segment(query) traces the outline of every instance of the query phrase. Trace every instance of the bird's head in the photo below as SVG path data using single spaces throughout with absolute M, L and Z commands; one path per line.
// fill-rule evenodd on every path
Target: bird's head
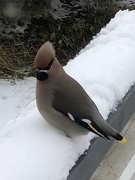
M 53 44 L 48 41 L 46 42 L 42 45 L 38 51 L 36 56 L 35 59 L 34 63 L 35 69 L 36 78 L 40 81 L 45 81 L 52 77 L 57 75 L 57 73 L 59 70 L 61 66 L 60 65 L 55 56 L 55 51 L 52 45 Z

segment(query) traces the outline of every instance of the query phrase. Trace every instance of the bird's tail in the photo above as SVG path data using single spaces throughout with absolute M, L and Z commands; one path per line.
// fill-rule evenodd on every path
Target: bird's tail
M 125 144 L 126 142 L 126 138 L 125 138 L 118 133 L 114 136 L 111 136 L 114 138 L 122 144 Z
M 94 122 L 89 124 L 90 130 L 101 137 L 106 139 L 109 140 L 111 139 L 108 137 L 112 137 L 118 141 L 122 144 L 125 144 L 126 143 L 126 139 L 121 135 L 114 129 L 105 121 L 104 122 L 104 126 L 101 127 L 103 128 L 100 127 L 95 123 Z

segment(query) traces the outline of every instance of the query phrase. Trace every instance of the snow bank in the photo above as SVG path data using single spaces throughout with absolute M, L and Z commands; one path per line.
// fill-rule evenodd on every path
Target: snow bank
M 87 92 L 92 98 L 94 100 L 105 119 L 107 119 L 110 112 L 115 110 L 118 104 L 122 99 L 131 87 L 135 82 L 135 66 L 134 68 L 135 60 L 135 16 L 135 11 L 131 11 L 125 10 L 127 11 L 119 11 L 106 27 L 101 29 L 100 33 L 83 49 L 77 57 L 66 66 L 66 71 L 73 77 L 80 82 Z
M 5 123 L 11 119 L 12 119 L 18 116 L 21 112 L 31 101 L 35 99 L 35 85 L 34 78 L 30 77 L 32 78 L 28 78 L 24 81 L 4 80 L 0 79 L 0 127 Z
M 75 163 L 78 158 L 90 145 L 90 140 L 95 136 L 91 133 L 86 136 L 82 136 L 72 139 L 66 137 L 64 133 L 47 124 L 47 122 L 42 118 L 37 110 L 35 100 L 31 101 L 35 98 L 34 92 L 35 82 L 35 78 L 29 78 L 25 81 L 23 81 L 23 87 L 17 82 L 18 85 L 10 85 L 2 80 L 0 82 L 0 97 L 1 99 L 0 104 L 1 108 L 0 115 L 0 122 L 2 126 L 0 132 L 0 179 L 3 180 L 49 180 L 65 180 L 69 173 L 69 171 Z M 116 15 L 105 28 L 101 29 L 100 33 L 81 51 L 77 57 L 72 60 L 64 67 L 66 72 L 80 82 L 87 92 L 95 102 L 105 119 L 107 118 L 110 112 L 115 110 L 118 104 L 135 82 L 135 11 L 130 11 L 119 11 Z

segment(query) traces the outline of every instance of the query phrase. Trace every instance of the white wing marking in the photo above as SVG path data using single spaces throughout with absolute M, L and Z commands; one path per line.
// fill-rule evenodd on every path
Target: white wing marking
M 68 112 L 67 115 L 68 113 L 69 118 L 73 121 L 75 121 L 74 117 L 73 116 L 73 115 Z

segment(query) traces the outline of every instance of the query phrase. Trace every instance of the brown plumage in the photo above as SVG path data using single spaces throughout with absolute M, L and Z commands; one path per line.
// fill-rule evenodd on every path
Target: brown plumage
M 82 87 L 79 83 L 67 74 L 65 72 L 55 56 L 55 50 L 50 42 L 46 42 L 46 43 L 42 45 L 38 52 L 35 58 L 34 64 L 36 71 L 37 82 L 36 87 L 36 98 L 38 110 L 48 123 L 65 132 L 70 137 L 78 135 L 85 135 L 90 131 L 104 138 L 109 139 L 109 136 L 114 138 L 122 143 L 126 142 L 125 138 L 124 138 L 104 120 L 98 109 L 95 104 Z

